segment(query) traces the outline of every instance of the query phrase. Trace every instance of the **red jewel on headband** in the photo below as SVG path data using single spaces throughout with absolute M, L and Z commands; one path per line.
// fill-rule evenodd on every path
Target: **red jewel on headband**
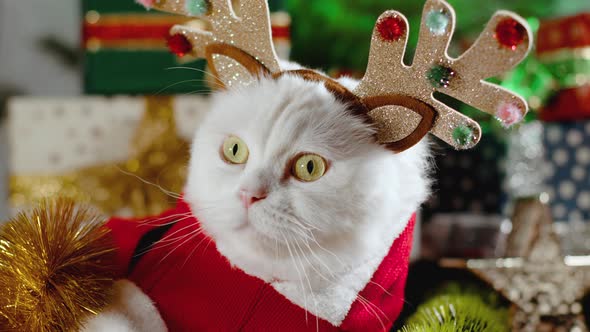
M 517 46 L 523 42 L 526 36 L 526 30 L 520 23 L 515 20 L 511 18 L 506 18 L 499 22 L 496 27 L 494 36 L 502 46 L 515 50 Z
M 170 52 L 180 57 L 184 56 L 192 51 L 193 47 L 192 45 L 185 35 L 181 34 L 175 34 L 167 37 L 167 44 Z
M 401 37 L 405 35 L 406 31 L 406 25 L 404 20 L 398 16 L 391 16 L 383 19 L 378 23 L 377 28 L 380 34 L 381 38 L 385 41 L 398 41 Z

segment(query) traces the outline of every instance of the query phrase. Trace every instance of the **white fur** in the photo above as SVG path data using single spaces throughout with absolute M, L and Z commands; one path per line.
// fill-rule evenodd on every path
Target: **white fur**
M 132 282 L 128 280 L 120 280 L 115 283 L 115 295 L 113 303 L 101 313 L 96 316 L 92 317 L 86 322 L 80 331 L 84 332 L 166 332 L 167 328 L 158 311 L 147 295 Z
M 423 142 L 400 154 L 395 154 L 374 142 L 373 129 L 359 118 L 355 117 L 320 84 L 306 81 L 298 77 L 284 76 L 277 80 L 264 79 L 253 85 L 220 93 L 214 97 L 212 108 L 194 139 L 188 181 L 185 198 L 207 234 L 214 239 L 218 249 L 235 266 L 272 284 L 274 288 L 295 303 L 336 325 L 342 322 L 358 294 L 368 282 L 394 241 L 404 229 L 410 216 L 426 198 L 428 190 L 427 167 L 428 145 Z M 289 175 L 290 161 L 301 152 L 318 153 L 330 163 L 326 174 L 316 182 L 304 183 Z M 220 148 L 227 135 L 239 136 L 248 146 L 250 155 L 246 165 L 229 165 L 220 157 Z M 243 207 L 239 195 L 240 189 L 255 191 L 261 188 L 268 188 L 268 197 L 254 204 L 248 209 Z M 356 85 L 355 81 L 349 79 L 340 81 L 351 89 Z

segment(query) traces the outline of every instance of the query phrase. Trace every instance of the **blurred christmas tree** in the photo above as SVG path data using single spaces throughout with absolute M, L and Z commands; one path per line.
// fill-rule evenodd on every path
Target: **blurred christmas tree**
M 287 0 L 287 7 L 293 18 L 293 32 L 292 36 L 293 48 L 292 59 L 308 66 L 329 70 L 336 67 L 360 72 L 364 71 L 367 62 L 371 31 L 378 16 L 387 9 L 394 9 L 405 14 L 411 24 L 408 58 L 411 58 L 412 50 L 416 42 L 424 1 L 388 0 L 369 0 L 365 1 L 335 0 L 310 1 L 306 0 Z M 566 15 L 590 9 L 590 0 L 521 0 L 517 1 L 507 0 L 480 1 L 466 0 L 448 0 L 457 13 L 457 23 L 451 55 L 457 55 L 458 51 L 465 48 L 481 31 L 492 14 L 499 9 L 513 10 L 524 17 L 534 17 L 541 18 Z

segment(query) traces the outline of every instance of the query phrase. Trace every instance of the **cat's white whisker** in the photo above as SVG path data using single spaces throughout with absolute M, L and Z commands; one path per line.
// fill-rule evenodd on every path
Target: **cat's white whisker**
M 335 275 L 329 266 L 318 256 L 317 255 L 313 249 L 312 249 L 307 240 L 305 240 L 305 244 L 309 250 L 313 258 L 321 264 L 330 275 L 330 278 L 324 276 L 324 274 L 316 270 L 317 273 L 328 282 L 333 282 L 335 277 Z M 314 265 L 310 264 L 313 269 Z
M 275 217 L 275 219 L 283 219 L 296 226 L 300 226 L 300 227 L 305 229 L 306 230 L 310 230 L 317 229 L 317 227 L 311 224 L 305 224 L 300 221 L 299 218 L 289 214 L 281 212 L 275 209 L 265 208 L 266 213 L 267 213 Z
M 291 260 L 293 261 L 294 267 L 297 272 L 297 273 L 301 288 L 301 291 L 303 295 L 305 314 L 306 324 L 308 321 L 308 314 L 307 297 L 306 295 L 305 288 L 303 285 L 303 280 L 302 275 L 294 256 L 289 243 L 288 239 L 283 232 L 279 230 L 280 233 L 284 240 L 288 250 Z
M 191 234 L 196 231 L 202 232 L 202 228 L 199 228 L 194 231 L 191 231 L 191 233 L 187 234 L 180 235 L 176 237 L 172 237 L 171 235 L 168 236 L 164 239 L 157 242 L 157 244 L 152 247 L 149 248 L 145 251 L 139 254 L 143 254 L 151 250 L 156 250 L 154 249 L 163 248 L 172 245 L 180 240 L 185 238 Z M 190 228 L 188 227 L 184 227 L 184 229 Z
M 186 80 L 181 81 L 174 83 L 173 83 L 161 89 L 155 93 L 155 95 L 159 95 L 163 93 L 167 90 L 178 85 L 194 82 L 208 82 L 208 81 L 201 79 L 188 79 Z
M 287 229 L 291 232 L 294 232 L 303 237 L 308 239 L 312 239 L 311 237 L 313 233 L 312 230 L 309 229 L 305 227 L 295 223 L 291 224 L 295 227 L 290 227 Z
M 192 250 L 186 258 L 184 262 L 181 267 L 182 269 L 190 259 L 196 250 L 200 247 L 203 242 L 209 239 L 210 242 L 211 240 L 211 239 L 207 237 L 203 237 L 199 242 Z M 206 249 L 208 247 L 205 247 L 205 251 Z
M 156 246 L 152 248 L 153 250 L 158 249 L 163 249 L 163 248 L 171 246 L 187 238 L 192 236 L 196 236 L 204 232 L 200 229 L 198 229 L 177 237 L 169 242 L 165 244 Z
M 309 231 L 311 231 L 318 230 L 316 231 L 324 232 L 324 229 L 317 225 L 314 225 L 299 218 L 294 218 L 296 219 L 296 223 L 300 225 L 304 228 Z
M 370 311 L 379 319 L 382 326 L 384 330 L 386 330 L 385 326 L 381 319 L 376 311 L 377 310 L 388 320 L 387 314 L 385 313 L 378 307 L 367 299 L 362 296 L 361 294 L 357 295 L 359 299 L 367 309 L 371 309 Z M 299 248 L 303 256 L 307 261 L 310 267 L 322 278 L 329 283 L 333 283 L 334 281 L 324 276 L 322 272 L 318 271 L 310 261 L 309 262 L 308 256 L 304 255 L 302 249 L 296 241 L 295 243 Z M 371 281 L 370 282 L 378 286 L 388 294 L 391 296 L 393 295 L 389 292 L 379 284 L 375 282 Z M 317 260 L 321 262 L 323 261 L 316 256 Z M 311 253 L 315 252 L 309 248 Z M 374 306 L 374 309 L 370 308 Z M 308 244 L 307 241 L 304 243 Z
M 381 289 L 387 294 L 390 296 L 393 296 L 393 294 L 392 294 L 380 284 L 371 280 L 371 281 L 368 282 L 377 286 Z
M 196 227 L 194 226 L 196 225 L 191 223 L 167 235 L 158 242 L 165 243 L 171 241 L 174 235 L 179 233 L 192 227 Z M 181 222 L 185 220 L 193 218 L 191 217 L 193 216 L 188 216 L 177 220 L 177 222 Z M 200 229 L 201 229 L 201 227 L 197 228 Z
M 273 271 L 273 276 L 276 272 L 275 271 L 276 267 L 279 263 L 279 239 L 275 237 L 275 258 L 272 265 Z
M 313 238 L 302 230 L 292 229 L 292 231 L 297 233 L 297 235 L 301 236 L 304 241 L 305 244 L 314 258 L 320 262 L 326 269 L 331 275 L 333 279 L 334 278 L 334 274 L 328 266 L 328 265 L 324 263 L 324 261 L 319 258 L 315 252 L 311 247 L 308 240 L 313 240 Z M 311 267 L 319 273 L 320 273 L 315 267 L 314 265 L 310 263 Z M 333 281 L 328 278 L 324 277 L 324 279 L 328 281 Z
M 209 247 L 212 243 L 214 243 L 213 239 L 208 237 L 208 242 L 204 249 L 205 253 Z
M 211 93 L 210 90 L 194 90 L 192 91 L 183 93 L 182 96 L 186 96 L 201 95 L 206 96 L 210 94 Z
M 314 223 L 309 222 L 304 219 L 300 217 L 291 216 L 294 220 L 294 223 L 299 224 L 303 226 L 305 226 L 306 229 L 311 230 L 316 230 L 322 232 L 326 231 L 323 229 L 318 225 L 312 224 Z
M 370 301 L 361 295 L 359 294 L 356 296 L 361 299 L 371 306 L 375 308 L 376 311 L 377 309 L 380 314 L 387 319 L 389 319 L 387 316 L 387 314 L 383 312 L 380 308 Z
M 374 304 L 359 294 L 358 293 L 357 298 L 366 310 L 371 312 L 378 320 L 381 326 L 383 331 L 387 331 L 387 329 L 383 321 L 380 316 L 375 310 L 376 307 L 389 322 L 389 319 L 385 313 L 379 308 Z
M 310 233 L 312 241 L 313 240 L 315 245 L 317 245 L 320 249 L 329 254 L 333 256 L 338 261 L 341 266 L 345 266 L 346 265 L 342 259 L 340 259 L 340 257 L 333 252 L 323 247 L 317 240 L 313 234 L 314 233 Z
M 200 212 L 208 210 L 218 208 L 215 206 L 209 206 L 207 207 L 193 208 L 190 212 L 171 215 L 161 217 L 152 219 L 138 224 L 137 227 L 144 227 L 156 225 L 159 226 L 165 226 L 176 223 L 183 220 L 188 218 L 178 219 L 176 218 L 181 217 L 185 217 L 194 218 L 194 212 Z M 161 223 L 162 221 L 166 221 L 171 219 L 171 221 L 165 223 Z
M 142 182 L 142 183 L 154 186 L 160 190 L 165 194 L 177 200 L 183 197 L 182 196 L 182 195 L 165 189 L 161 186 L 144 179 L 136 174 L 127 171 L 118 166 L 116 166 L 119 171 L 126 175 L 134 177 Z
M 295 220 L 295 218 L 294 217 L 292 221 L 290 221 L 292 226 L 294 226 L 294 229 L 299 229 L 305 232 L 310 232 L 310 233 L 316 228 L 307 227 L 300 223 Z M 285 218 L 288 220 L 289 220 L 289 218 Z
M 312 287 L 308 274 L 300 257 L 296 247 L 294 247 L 295 252 L 301 264 L 302 269 L 310 291 L 312 299 L 312 304 L 314 308 L 315 311 L 317 311 L 317 300 Z M 307 260 L 308 264 L 309 264 L 313 266 L 309 261 L 301 249 L 301 248 L 296 239 L 293 240 L 301 252 L 301 255 Z M 316 319 L 316 328 L 317 332 L 319 332 L 319 320 L 317 316 L 318 315 L 314 315 Z
M 188 212 L 186 213 L 170 215 L 153 219 L 138 224 L 137 227 L 144 227 L 157 225 L 158 226 L 164 226 L 172 224 L 177 222 L 179 217 L 183 217 L 192 216 L 192 212 Z M 166 223 L 161 223 L 161 222 L 165 222 Z
M 161 243 L 160 241 L 154 245 L 139 253 L 138 254 L 138 255 L 142 255 L 148 252 L 155 250 L 164 248 L 175 244 L 176 243 L 197 232 L 201 232 L 200 228 L 199 230 L 191 231 L 192 232 L 186 234 L 180 235 L 177 237 L 167 240 L 167 242 Z
M 192 240 L 199 235 L 199 232 L 198 232 L 194 234 L 180 244 L 178 245 L 162 258 L 157 264 L 157 266 L 159 265 L 167 258 L 171 255 L 178 249 L 187 243 Z
M 151 251 L 153 251 L 167 247 L 171 246 L 187 238 L 187 237 L 196 236 L 203 232 L 203 230 L 199 228 L 188 233 L 177 237 L 173 239 L 169 239 L 167 243 L 162 244 L 159 242 L 155 245 L 150 247 L 143 251 L 139 252 L 136 256 L 140 256 L 145 254 Z
M 181 69 L 194 71 L 202 73 L 209 76 L 214 79 L 211 81 L 207 81 L 208 83 L 212 83 L 216 85 L 216 87 L 222 88 L 226 87 L 223 84 L 219 83 L 220 79 L 220 78 L 212 73 L 212 72 L 196 68 L 184 66 L 177 66 L 173 67 L 169 67 L 165 69 L 168 70 L 176 70 Z

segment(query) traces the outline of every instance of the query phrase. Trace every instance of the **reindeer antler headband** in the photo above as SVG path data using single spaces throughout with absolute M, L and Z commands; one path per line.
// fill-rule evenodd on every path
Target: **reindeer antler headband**
M 396 11 L 387 11 L 379 17 L 373 33 L 369 61 L 365 76 L 354 91 L 349 91 L 338 83 L 316 72 L 308 70 L 286 71 L 310 80 L 321 81 L 339 97 L 353 102 L 361 112 L 366 113 L 377 128 L 377 140 L 393 151 L 400 152 L 414 145 L 430 132 L 457 149 L 471 148 L 480 140 L 481 130 L 478 124 L 435 98 L 436 92 L 450 96 L 496 117 L 507 127 L 522 119 L 528 108 L 526 102 L 520 97 L 498 86 L 482 80 L 501 74 L 512 68 L 526 57 L 532 42 L 532 35 L 525 21 L 511 12 L 499 11 L 491 19 L 482 33 L 470 49 L 458 58 L 452 58 L 446 53 L 454 30 L 455 14 L 451 6 L 443 0 L 426 0 L 416 53 L 411 66 L 406 66 L 403 61 L 408 35 L 408 22 L 402 14 Z M 163 11 L 205 18 L 211 25 L 211 31 L 198 30 L 186 24 L 172 27 L 171 35 L 187 43 L 190 52 L 199 57 L 206 58 L 219 79 L 228 87 L 238 84 L 249 84 L 262 74 L 277 77 L 283 74 L 272 43 L 268 5 L 265 0 L 241 0 L 238 8 L 234 9 L 230 0 L 142 0 Z

